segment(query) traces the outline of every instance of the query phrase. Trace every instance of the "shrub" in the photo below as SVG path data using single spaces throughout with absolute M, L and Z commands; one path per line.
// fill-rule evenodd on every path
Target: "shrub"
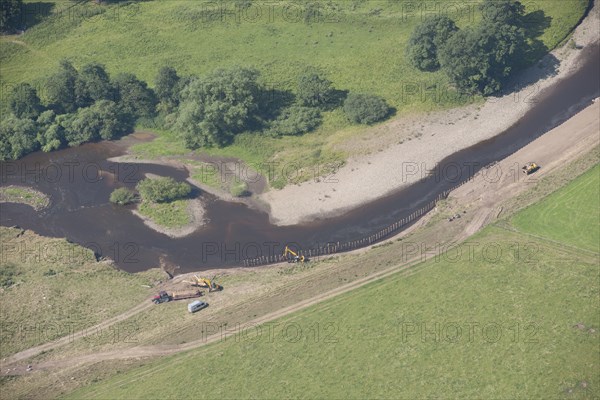
M 136 199 L 135 193 L 128 189 L 123 187 L 116 189 L 111 193 L 110 198 L 110 202 L 115 204 L 122 205 L 126 205 L 134 202 Z
M 321 112 L 317 109 L 300 106 L 294 106 L 284 110 L 280 116 L 272 123 L 269 133 L 273 136 L 281 136 L 300 135 L 314 130 L 321 122 Z
M 344 102 L 344 112 L 351 121 L 364 124 L 371 124 L 382 120 L 386 118 L 390 112 L 390 108 L 387 104 L 384 99 L 378 96 L 351 93 Z
M 191 191 L 191 186 L 184 182 L 176 182 L 173 178 L 167 177 L 159 177 L 161 178 L 149 179 L 145 179 L 139 182 L 136 187 L 140 194 L 143 200 L 159 203 L 168 202 L 188 196 Z
M 332 82 L 321 76 L 313 69 L 309 68 L 300 75 L 298 79 L 297 94 L 299 99 L 303 105 L 313 107 L 323 107 L 332 102 L 335 91 L 332 85 Z
M 237 197 L 241 197 L 246 196 L 249 194 L 248 190 L 248 186 L 246 182 L 245 181 L 241 181 L 233 184 L 230 188 L 230 192 L 232 196 Z

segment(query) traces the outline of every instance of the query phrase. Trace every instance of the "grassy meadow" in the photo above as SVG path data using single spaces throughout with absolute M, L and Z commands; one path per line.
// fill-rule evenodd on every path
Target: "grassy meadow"
M 597 221 L 585 222 L 600 206 L 600 199 L 588 189 L 600 186 L 600 177 L 597 166 L 565 187 L 515 216 L 509 230 L 501 224 L 490 226 L 457 247 L 407 271 L 358 289 L 271 323 L 240 332 L 237 336 L 197 350 L 159 360 L 73 393 L 67 398 L 147 398 L 156 393 L 168 398 L 495 398 L 550 398 L 593 399 L 600 393 L 599 334 L 600 268 L 598 251 L 579 250 L 581 235 L 594 236 L 598 228 Z M 532 221 L 532 212 L 561 207 L 568 198 L 582 199 L 580 207 L 573 207 L 553 219 L 556 223 L 538 231 L 533 225 L 522 228 L 521 221 Z M 203 381 L 214 382 L 209 392 L 201 385 L 189 385 L 199 377 L 199 364 Z M 567 245 L 557 247 L 555 240 Z
M 0 331 L 1 335 L 0 358 L 11 354 L 84 329 L 129 309 L 141 302 L 152 293 L 151 285 L 165 277 L 156 269 L 137 274 L 128 274 L 104 262 L 97 262 L 91 250 L 69 243 L 64 239 L 43 238 L 27 230 L 22 235 L 19 229 L 0 227 Z M 90 332 L 90 339 L 94 339 L 94 332 Z
M 105 64 L 109 73 L 132 72 L 152 85 L 157 71 L 164 65 L 175 66 L 181 75 L 209 73 L 215 69 L 237 65 L 256 67 L 261 73 L 263 82 L 270 92 L 295 90 L 297 76 L 306 66 L 314 66 L 328 77 L 338 89 L 382 96 L 401 115 L 451 108 L 482 99 L 460 96 L 450 88 L 448 78 L 441 72 L 423 73 L 409 65 L 404 56 L 406 44 L 413 29 L 427 16 L 437 13 L 447 13 L 462 28 L 477 23 L 481 19 L 476 0 L 459 6 L 454 2 L 435 2 L 435 9 L 414 8 L 421 3 L 390 0 L 342 0 L 323 2 L 303 1 L 230 1 L 220 2 L 168 0 L 101 5 L 90 2 L 57 1 L 44 3 L 29 1 L 28 22 L 30 27 L 24 35 L 5 37 L 0 43 L 0 84 L 4 98 L 15 84 L 26 81 L 32 83 L 44 98 L 44 81 L 56 68 L 60 59 L 68 58 L 77 68 L 91 61 Z M 342 162 L 348 155 L 337 145 L 360 135 L 365 128 L 349 124 L 341 109 L 326 112 L 323 125 L 314 132 L 298 137 L 271 138 L 252 133 L 241 133 L 231 146 L 206 150 L 211 155 L 239 158 L 252 165 L 261 165 L 267 161 L 286 162 L 300 168 Z M 525 2 L 533 30 L 542 31 L 536 39 L 544 45 L 539 48 L 552 49 L 564 39 L 582 16 L 588 2 L 583 0 L 547 0 L 539 2 Z M 175 132 L 157 132 L 162 136 L 154 142 L 136 146 L 133 150 L 146 157 L 184 153 Z M 285 185 L 284 179 L 280 177 L 270 184 L 276 188 Z M 250 8 L 241 8 L 242 3 L 250 4 Z M 307 12 L 311 4 L 315 5 L 312 12 Z

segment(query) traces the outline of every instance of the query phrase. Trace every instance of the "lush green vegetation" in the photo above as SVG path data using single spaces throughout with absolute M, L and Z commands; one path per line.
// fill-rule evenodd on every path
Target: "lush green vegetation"
M 170 177 L 158 177 L 156 178 L 148 178 L 141 181 L 137 184 L 136 188 L 139 192 L 143 201 L 157 203 L 166 203 L 186 197 L 191 193 L 191 186 L 184 182 L 178 182 Z
M 44 194 L 28 187 L 10 186 L 6 186 L 4 187 L 0 187 L 0 201 L 20 203 L 27 204 L 37 210 L 39 210 L 49 205 L 49 198 Z
M 27 83 L 18 84 L 11 92 L 8 104 L 11 113 L 0 122 L 0 160 L 17 159 L 35 150 L 51 151 L 66 145 L 75 146 L 92 141 L 114 139 L 132 131 L 136 118 L 147 117 L 154 114 L 155 105 L 153 92 L 131 74 L 121 74 L 111 81 L 103 66 L 95 63 L 87 64 L 78 72 L 69 61 L 63 60 L 60 64 L 58 71 L 46 80 L 47 94 L 45 104 L 41 102 L 36 90 Z
M 562 246 L 522 232 L 491 226 L 454 250 L 434 258 L 410 270 L 361 288 L 265 326 L 246 330 L 238 336 L 188 353 L 158 360 L 147 365 L 72 394 L 71 398 L 143 398 L 158 392 L 167 397 L 274 398 L 293 397 L 322 398 L 413 398 L 417 397 L 504 398 L 595 398 L 600 385 L 598 336 L 600 320 L 597 310 L 600 291 L 598 253 L 581 252 L 577 248 Z M 578 197 L 580 207 L 570 207 L 569 217 L 548 228 L 554 237 L 562 230 L 570 233 L 560 238 L 569 243 L 579 237 L 578 230 L 592 236 L 598 224 L 580 223 L 600 208 L 597 191 L 600 181 L 597 168 L 514 218 L 532 220 L 531 210 L 557 208 Z M 209 393 L 199 386 L 185 383 L 196 379 L 198 362 L 211 366 L 203 370 L 203 379 L 218 382 Z
M 109 199 L 111 203 L 121 205 L 125 205 L 130 204 L 136 201 L 136 197 L 135 193 L 127 188 L 123 187 L 122 188 L 118 188 L 114 190 L 111 194 Z
M 385 100 L 377 96 L 369 95 L 355 94 L 351 93 L 344 102 L 344 111 L 348 118 L 354 122 L 365 124 L 371 124 L 383 120 L 390 112 L 390 107 L 386 104 Z
M 448 87 L 449 80 L 443 72 L 424 73 L 411 66 L 405 56 L 406 46 L 411 34 L 424 18 L 419 10 L 407 10 L 402 2 L 357 0 L 320 3 L 283 1 L 275 3 L 254 1 L 249 9 L 236 2 L 212 3 L 181 1 L 154 1 L 130 3 L 52 2 L 45 21 L 30 24 L 27 32 L 16 40 L 9 38 L 2 41 L 0 77 L 4 94 L 20 82 L 29 82 L 45 104 L 51 91 L 45 82 L 60 59 L 67 58 L 80 68 L 91 63 L 101 63 L 114 78 L 121 73 L 132 73 L 154 86 L 161 114 L 168 115 L 178 106 L 177 92 L 187 83 L 190 75 L 205 77 L 220 68 L 230 69 L 237 65 L 257 70 L 261 73 L 258 81 L 277 102 L 286 98 L 285 93 L 300 94 L 299 77 L 312 68 L 321 79 L 308 81 L 320 85 L 330 80 L 332 87 L 349 92 L 380 96 L 401 114 L 452 107 L 474 99 L 459 95 Z M 238 133 L 227 147 L 206 150 L 209 154 L 238 157 L 251 164 L 258 164 L 278 159 L 303 167 L 343 160 L 346 155 L 336 149 L 337 144 L 358 134 L 361 130 L 350 125 L 342 110 L 325 108 L 321 125 L 307 134 L 275 137 L 247 132 Z M 526 17 L 543 14 L 543 18 L 532 18 L 530 26 L 538 31 L 541 50 L 552 48 L 563 39 L 581 16 L 587 4 L 587 0 L 570 0 L 568 6 L 561 0 L 526 4 Z M 162 130 L 166 139 L 141 146 L 144 155 L 182 153 L 179 133 Z M 480 22 L 480 12 L 466 8 L 452 11 L 449 15 L 462 30 Z M 294 125 L 295 118 L 282 118 L 296 129 L 307 124 Z M 149 120 L 148 129 L 163 125 Z M 178 67 L 176 72 L 163 68 L 166 64 Z M 280 177 L 276 177 L 272 186 L 281 186 Z M 54 133 L 50 131 L 48 143 L 53 143 Z M 225 12 L 221 13 L 213 7 L 224 7 Z M 423 95 L 435 91 L 437 95 Z M 255 14 L 260 7 L 262 15 Z
M 189 200 L 176 200 L 168 202 L 162 203 L 143 202 L 139 205 L 138 210 L 140 214 L 150 219 L 155 223 L 161 226 L 169 228 L 176 228 L 184 226 L 190 223 L 191 219 L 188 209 Z
M 520 213 L 513 219 L 513 223 L 522 231 L 545 237 L 562 243 L 600 253 L 600 208 L 598 204 L 600 197 L 600 165 L 591 170 L 564 189 L 552 194 L 542 201 L 532 206 Z
M 412 65 L 423 71 L 435 71 L 441 67 L 451 80 L 462 92 L 489 95 L 500 91 L 509 77 L 547 50 L 544 44 L 538 40 L 544 29 L 543 24 L 547 22 L 544 12 L 539 10 L 527 19 L 525 6 L 518 0 L 484 0 L 479 7 L 483 20 L 476 26 L 459 30 L 454 21 L 444 15 L 435 16 L 427 19 L 414 30 L 407 47 L 407 56 Z M 537 21 L 541 26 L 533 27 L 532 21 Z
M 158 269 L 136 274 L 129 274 L 119 270 L 105 262 L 97 262 L 92 251 L 60 239 L 43 238 L 29 231 L 20 234 L 18 229 L 0 227 L 0 241 L 2 245 L 2 256 L 0 262 L 0 319 L 2 343 L 0 354 L 3 358 L 12 353 L 79 331 L 127 310 L 136 305 L 153 292 L 143 285 L 152 285 L 158 280 L 164 278 Z M 130 248 L 115 247 L 113 258 L 134 256 Z M 99 334 L 106 335 L 115 333 L 91 331 L 86 339 L 94 342 Z

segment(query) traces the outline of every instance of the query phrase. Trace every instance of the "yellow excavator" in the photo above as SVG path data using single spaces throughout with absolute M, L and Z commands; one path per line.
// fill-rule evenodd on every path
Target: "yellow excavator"
M 289 263 L 295 263 L 299 262 L 303 263 L 309 260 L 303 255 L 299 255 L 288 247 L 289 246 L 286 246 L 283 254 L 286 258 Z
M 224 290 L 222 286 L 214 282 L 214 277 L 213 280 L 207 278 L 199 277 L 197 275 L 194 275 L 192 280 L 191 281 L 187 280 L 183 281 L 193 286 L 200 287 L 208 288 L 209 292 L 219 291 Z

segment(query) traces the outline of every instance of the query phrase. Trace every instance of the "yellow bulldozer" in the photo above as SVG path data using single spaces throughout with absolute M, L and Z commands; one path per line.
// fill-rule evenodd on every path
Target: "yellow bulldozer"
M 208 288 L 208 292 L 220 291 L 224 290 L 222 286 L 214 282 L 214 277 L 212 280 L 207 278 L 199 277 L 197 275 L 193 275 L 193 279 L 191 280 L 185 280 L 184 282 L 188 283 L 193 286 L 198 287 Z
M 299 262 L 303 263 L 309 260 L 304 255 L 300 255 L 292 250 L 287 246 L 286 246 L 283 254 L 289 263 L 295 263 Z
M 537 163 L 533 162 L 529 162 L 522 167 L 523 172 L 528 175 L 532 174 L 539 170 L 541 168 L 540 167 Z

